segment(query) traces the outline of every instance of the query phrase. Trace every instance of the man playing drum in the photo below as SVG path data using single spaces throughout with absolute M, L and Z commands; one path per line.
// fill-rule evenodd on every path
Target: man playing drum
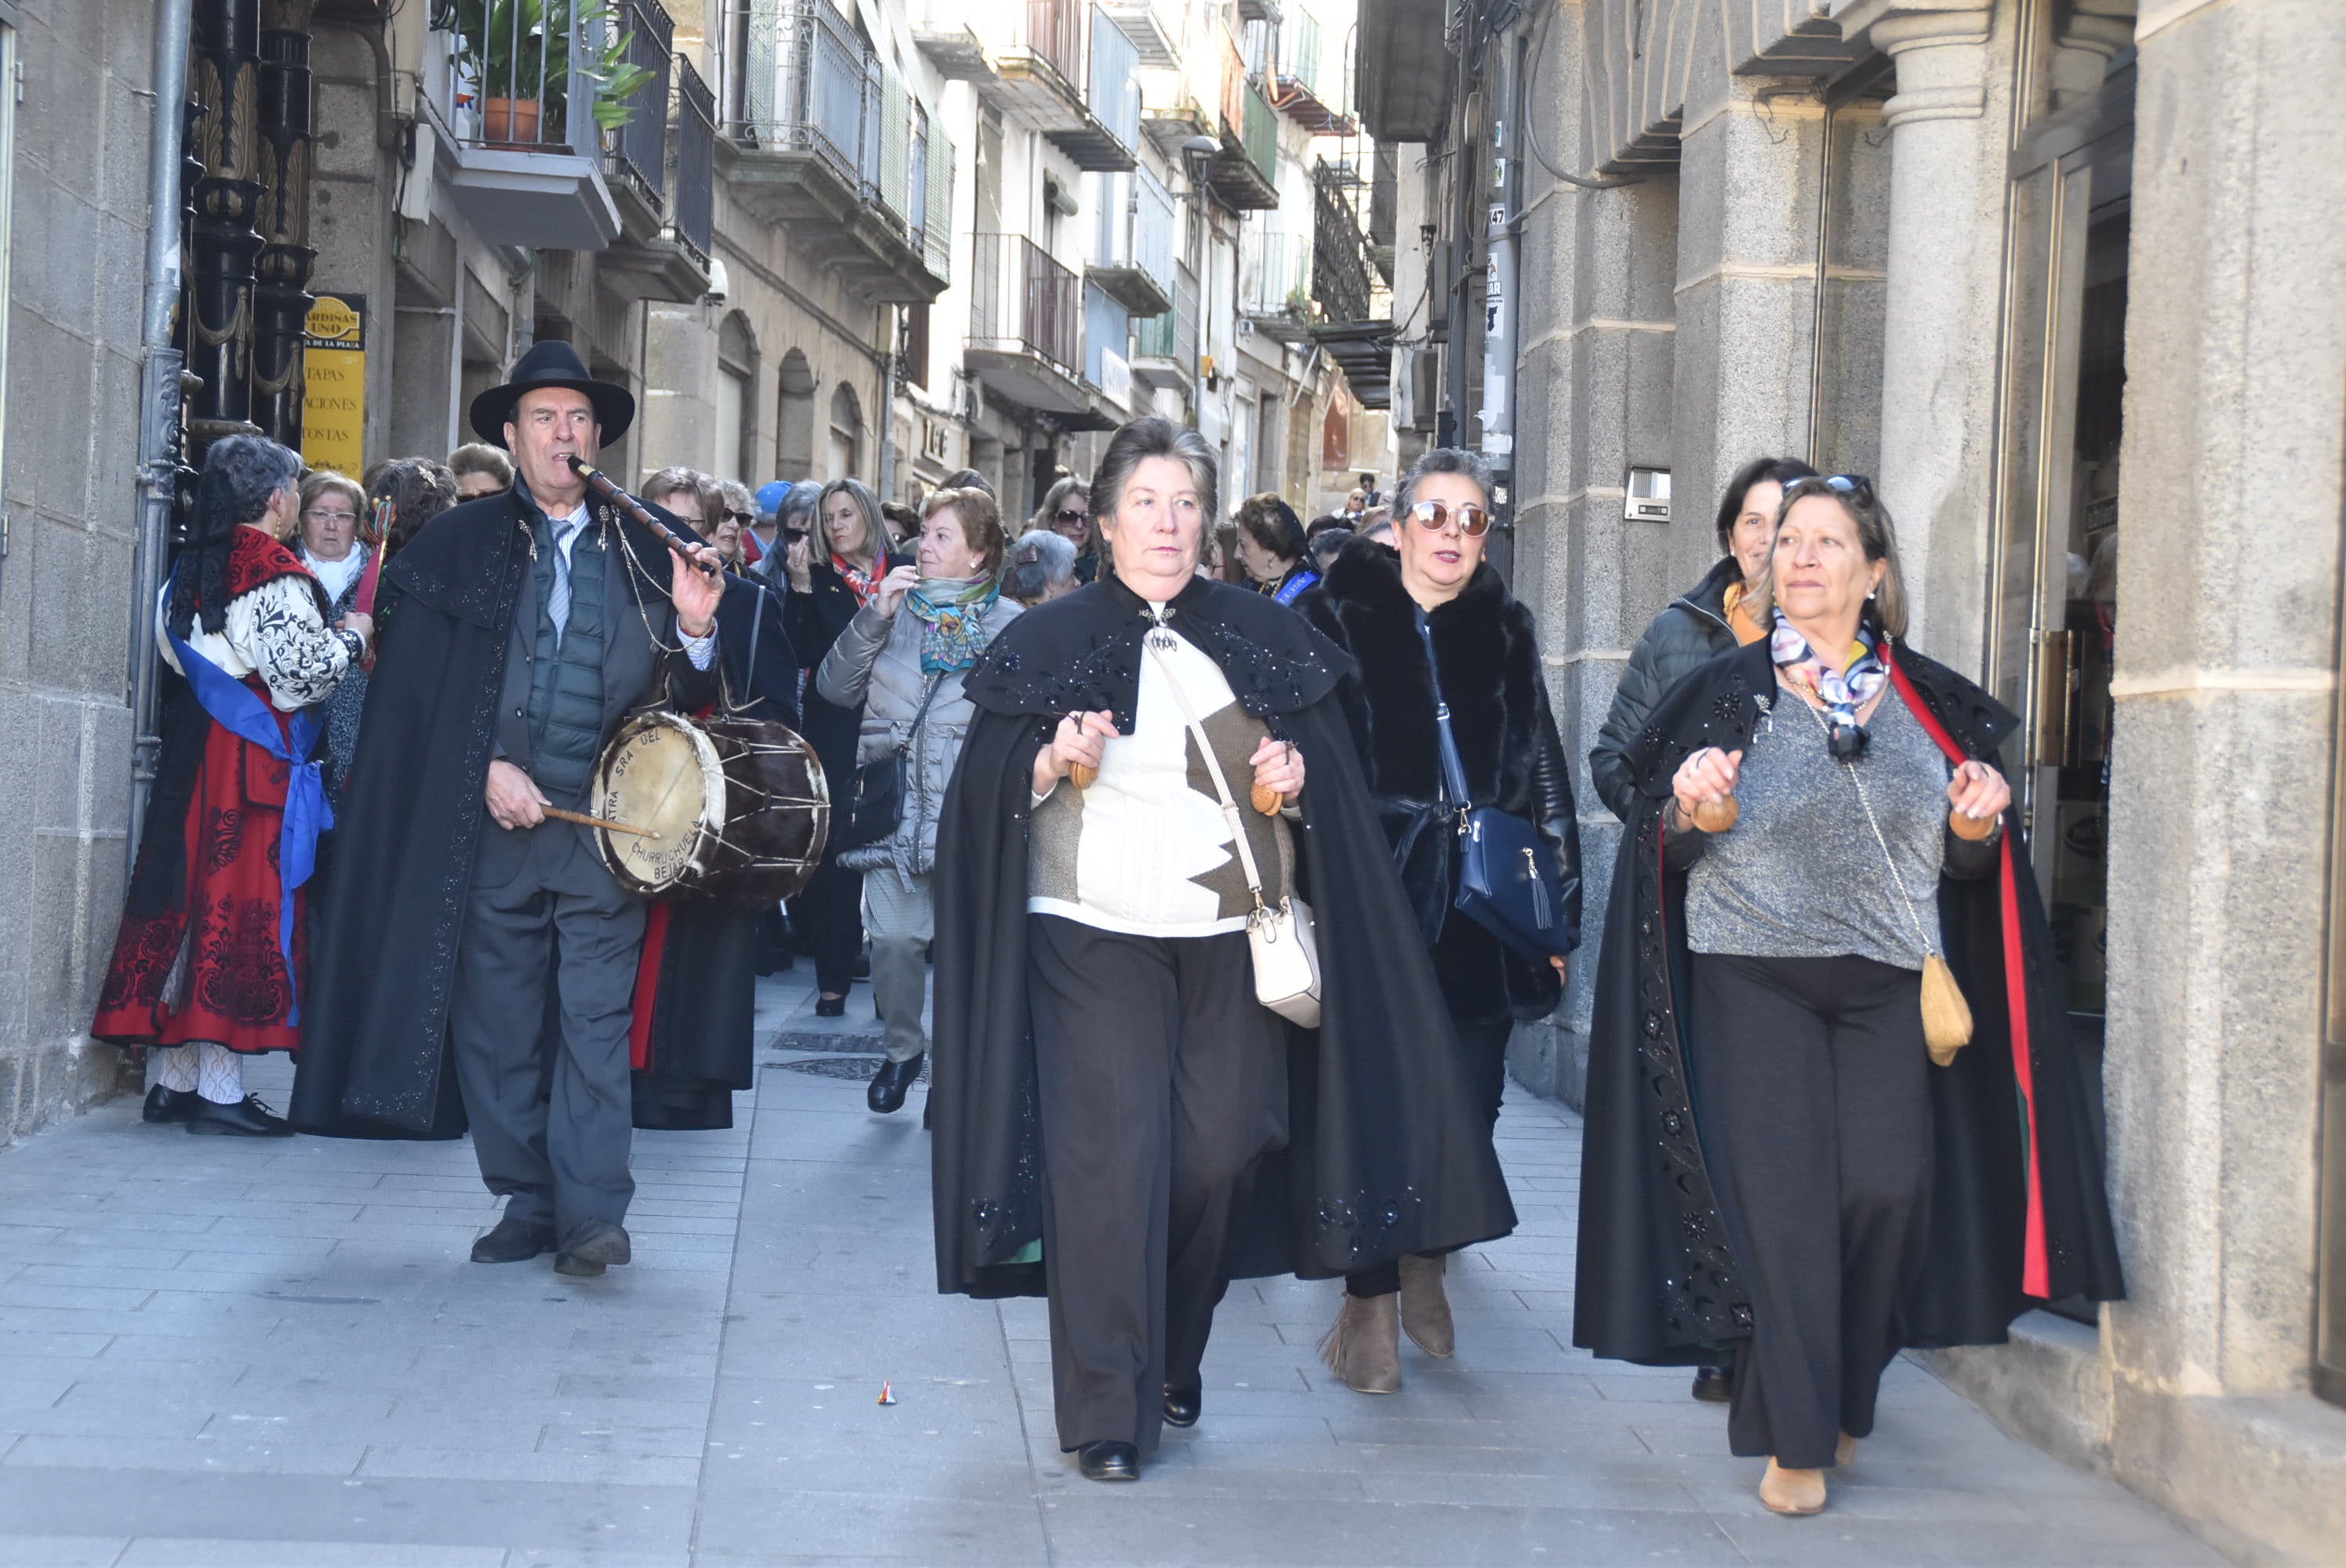
M 305 1129 L 354 1135 L 454 1136 L 469 1120 L 484 1183 L 507 1202 L 503 1219 L 473 1246 L 474 1262 L 512 1262 L 555 1251 L 557 1272 L 587 1277 L 629 1260 L 630 1006 L 646 921 L 646 902 L 614 881 L 586 827 L 548 819 L 548 809 L 585 810 L 597 759 L 618 726 L 667 680 L 667 704 L 689 711 L 715 699 L 716 618 L 725 579 L 699 569 L 706 545 L 669 545 L 612 504 L 591 496 L 568 458 L 589 463 L 632 422 L 634 400 L 624 389 L 592 379 L 569 344 L 546 341 L 524 354 L 508 383 L 480 394 L 470 409 L 474 432 L 515 456 L 514 489 L 457 506 L 431 522 L 382 574 L 381 649 L 359 738 L 313 965 L 315 1053 L 302 1062 L 291 1119 Z

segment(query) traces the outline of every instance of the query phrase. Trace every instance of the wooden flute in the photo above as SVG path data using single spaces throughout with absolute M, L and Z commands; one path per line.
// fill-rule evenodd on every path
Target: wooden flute
M 688 553 L 688 546 L 699 546 L 707 551 L 705 542 L 671 527 L 649 507 L 619 486 L 598 469 L 573 454 L 566 454 L 566 461 L 595 494 L 627 511 L 635 520 L 656 532 L 679 558 L 713 576 L 723 570 L 712 549 L 698 561 Z

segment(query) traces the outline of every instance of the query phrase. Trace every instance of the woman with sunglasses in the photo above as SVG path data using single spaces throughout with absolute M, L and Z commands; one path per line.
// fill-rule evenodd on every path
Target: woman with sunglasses
M 1091 514 L 1089 484 L 1076 476 L 1063 476 L 1050 486 L 1041 504 L 1028 522 L 1027 530 L 1046 529 L 1058 534 L 1074 546 L 1076 553 L 1075 573 L 1078 585 L 1096 579 L 1100 562 L 1101 538 Z
M 1577 939 L 1580 901 L 1576 820 L 1566 755 L 1551 713 L 1531 614 L 1483 558 L 1491 521 L 1486 464 L 1469 452 L 1441 448 L 1423 454 L 1399 484 L 1397 550 L 1360 539 L 1341 549 L 1322 583 L 1296 602 L 1308 622 L 1351 654 L 1359 667 L 1339 687 L 1382 823 L 1462 1048 L 1486 1141 L 1502 1104 L 1507 1044 L 1514 1023 L 1546 1017 L 1561 1001 L 1566 959 L 1526 956 L 1454 907 L 1462 866 L 1452 820 L 1462 809 L 1494 807 L 1529 821 L 1552 848 L 1561 876 L 1564 946 Z M 1403 1257 L 1349 1277 L 1338 1322 L 1321 1347 L 1329 1364 L 1355 1391 L 1387 1394 L 1401 1388 L 1400 1330 L 1429 1356 L 1451 1356 L 1455 1338 L 1443 1285 L 1443 1257 Z M 1438 711 L 1446 704 L 1468 799 L 1455 801 L 1444 782 Z
M 801 732 L 816 751 L 837 799 L 842 789 L 852 791 L 862 718 L 862 707 L 833 704 L 814 688 L 815 672 L 860 610 L 875 602 L 890 571 L 913 564 L 910 557 L 888 552 L 880 501 L 862 482 L 842 477 L 821 488 L 810 538 L 790 538 L 784 551 L 785 631 L 806 677 Z M 835 850 L 828 852 L 811 881 L 790 906 L 791 921 L 814 958 L 817 973 L 817 1016 L 842 1017 L 862 941 L 862 873 L 840 866 Z
M 2067 1041 L 2046 925 L 1995 757 L 2016 720 L 1973 683 L 1903 646 L 1907 603 L 1892 523 L 1863 478 L 1834 475 L 1786 485 L 1766 574 L 1746 603 L 1768 636 L 1708 661 L 1665 697 L 1626 754 L 1636 788 L 1611 899 L 1590 1037 L 1575 1339 L 1600 1355 L 1668 1364 L 1739 1341 L 1728 1433 L 1733 1453 L 1769 1459 L 1759 1496 L 1780 1514 L 1821 1510 L 1827 1469 L 1847 1464 L 1872 1428 L 1882 1371 L 1903 1347 L 2002 1342 L 2012 1317 L 2052 1297 L 2116 1299 L 2123 1290 L 2080 1070 Z

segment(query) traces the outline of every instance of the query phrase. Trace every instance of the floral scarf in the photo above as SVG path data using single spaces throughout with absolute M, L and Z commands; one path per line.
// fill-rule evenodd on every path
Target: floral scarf
M 830 557 L 831 566 L 855 596 L 859 608 L 869 605 L 876 596 L 880 580 L 884 575 L 885 555 L 876 555 L 871 572 L 861 571 L 834 551 Z
M 1829 748 L 1836 759 L 1850 759 L 1863 752 L 1868 738 L 1857 713 L 1885 687 L 1890 674 L 1877 649 L 1882 636 L 1870 616 L 1862 619 L 1844 669 L 1838 672 L 1827 667 L 1801 634 L 1790 624 L 1779 607 L 1774 613 L 1770 648 L 1774 665 L 1792 685 L 1813 695 L 1827 708 Z
M 931 674 L 970 669 L 984 645 L 983 620 L 1000 595 L 1000 580 L 992 575 L 963 579 L 926 579 L 906 594 L 905 606 L 922 621 L 921 657 L 923 672 Z

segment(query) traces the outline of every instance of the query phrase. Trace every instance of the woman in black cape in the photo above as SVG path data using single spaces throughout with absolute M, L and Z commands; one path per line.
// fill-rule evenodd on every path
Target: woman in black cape
M 933 1181 L 940 1290 L 974 1295 L 1050 1294 L 1060 1440 L 1094 1479 L 1132 1479 L 1167 1419 L 1186 1426 L 1199 1415 L 1199 1367 L 1213 1307 L 1229 1278 L 1290 1272 L 1323 1277 L 1505 1235 L 1515 1218 L 1423 944 L 1393 870 L 1334 690 L 1351 662 L 1285 607 L 1193 574 L 1200 538 L 1213 510 L 1213 456 L 1192 432 L 1143 419 L 1113 438 L 1092 493 L 1117 555 L 1116 576 L 1029 611 L 990 647 L 966 685 L 977 711 L 944 809 L 938 859 Z M 1178 1071 L 1240 1033 L 1283 1044 L 1283 1059 L 1221 1072 L 1219 1089 L 1168 1083 L 1127 1044 L 1168 1032 L 1168 1019 L 1103 966 L 1069 985 L 1068 952 L 1115 954 L 1122 939 L 1030 906 L 1062 877 L 1082 893 L 1082 877 L 1046 848 L 1081 810 L 1057 761 L 1070 733 L 1142 738 L 1168 719 L 1167 697 L 1141 703 L 1143 642 L 1161 616 L 1182 647 L 1148 656 L 1210 661 L 1231 695 L 1207 713 L 1217 757 L 1268 731 L 1258 759 L 1288 743 L 1310 771 L 1290 814 L 1295 888 L 1318 913 L 1323 1014 L 1316 1031 L 1290 1026 L 1255 1003 L 1246 941 L 1237 932 L 1154 943 L 1184 975 L 1170 1048 Z M 1081 1136 L 1065 1108 L 1086 1095 L 1157 1107 L 1095 1168 L 1046 1158 Z M 1126 484 L 1142 466 L 1190 476 L 1183 531 L 1143 521 Z M 1214 1185 L 1213 1222 L 1167 1228 L 1167 1189 Z M 1238 1170 L 1204 1175 L 1163 1128 L 1170 1114 Z M 1077 1054 L 1062 1051 L 1078 1013 L 1090 1027 Z M 1174 739 L 1190 758 L 1191 788 L 1206 793 L 1193 742 Z M 1192 880 L 1209 889 L 1236 875 L 1225 863 Z M 1038 757 L 1054 765 L 1048 789 L 1038 789 Z M 1269 831 L 1241 800 L 1250 836 Z M 1157 1194 L 1125 1205 L 1115 1190 Z
M 1721 1129 L 1697 1125 L 1707 1047 L 1721 1050 L 1723 1031 L 1749 1022 L 1698 1016 L 1688 935 L 1688 861 L 1666 824 L 1676 807 L 1674 780 L 1691 755 L 1738 757 L 1765 724 L 1769 746 L 1824 745 L 1798 696 L 1784 701 L 1770 637 L 1716 656 L 1680 681 L 1654 710 L 1625 759 L 1636 784 L 1608 905 L 1589 1044 L 1574 1342 L 1602 1356 L 1653 1364 L 1703 1363 L 1752 1337 L 1760 1281 L 1731 1241 L 1705 1143 Z M 1985 875 L 1942 878 L 1935 891 L 1943 952 L 1969 1004 L 1974 1031 L 1949 1066 L 1925 1066 L 1929 1162 L 1922 1197 L 1927 1226 L 1883 1349 L 2004 1342 L 2012 1319 L 2049 1298 L 2119 1299 L 2124 1291 L 2084 1075 L 2067 1036 L 2057 965 L 2015 812 L 2008 808 Z M 1889 689 L 1952 767 L 1994 761 L 2017 720 L 1974 684 L 1881 632 L 1877 649 Z M 1809 479 L 1788 488 L 1786 509 L 1812 490 L 1862 486 L 1862 481 Z M 1870 1393 L 1859 1390 L 1859 1425 L 1870 1429 Z M 1739 1358 L 1739 1403 L 1751 1356 Z

